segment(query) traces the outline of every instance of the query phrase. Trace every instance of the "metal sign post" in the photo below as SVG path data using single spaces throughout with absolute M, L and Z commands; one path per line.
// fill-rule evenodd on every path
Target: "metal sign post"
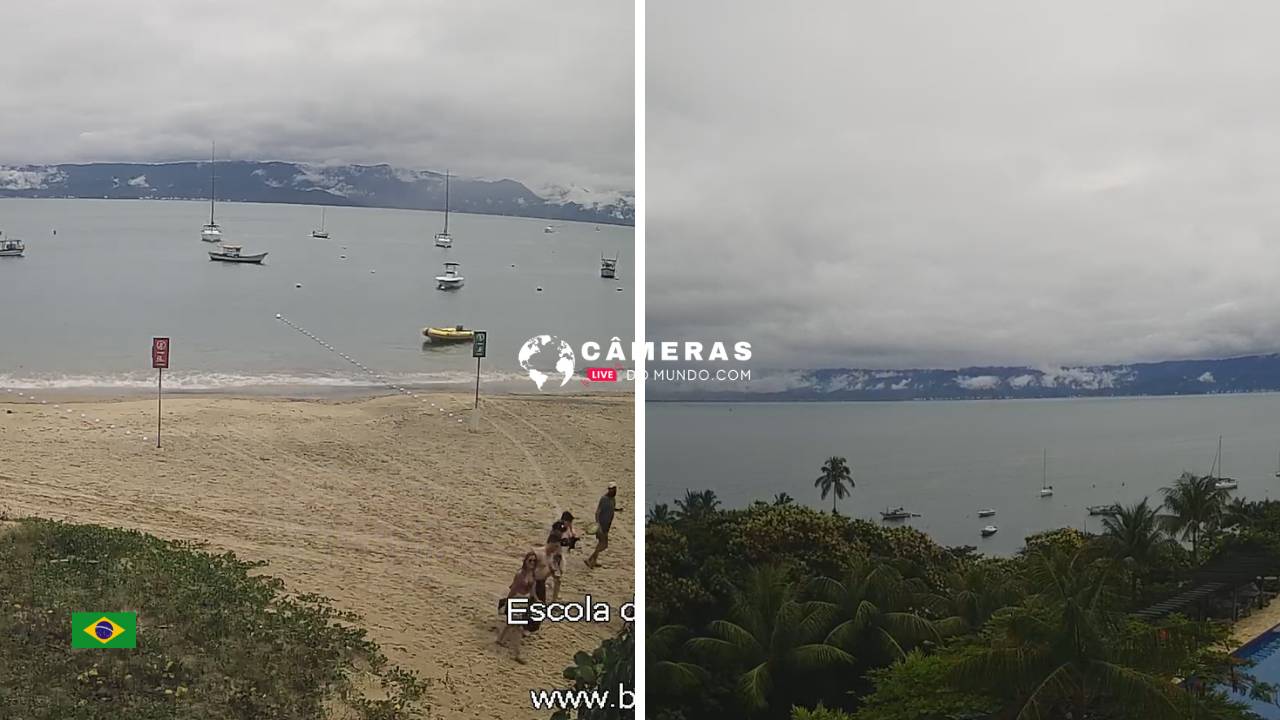
M 473 334 L 473 356 L 477 361 L 475 399 L 475 409 L 478 409 L 481 359 L 486 356 L 487 336 L 487 331 L 475 331 Z
M 162 386 L 163 370 L 169 367 L 170 340 L 166 337 L 153 337 L 152 356 L 153 368 L 158 369 L 158 404 L 157 427 L 157 448 L 161 448 L 162 398 Z

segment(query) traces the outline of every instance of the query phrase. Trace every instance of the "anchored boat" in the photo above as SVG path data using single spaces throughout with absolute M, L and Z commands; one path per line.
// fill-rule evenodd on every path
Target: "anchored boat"
M 449 172 L 446 170 L 446 194 L 444 212 L 444 225 L 443 230 L 435 235 L 435 246 L 443 248 L 451 248 L 453 243 L 452 238 L 448 230 L 449 202 Z
M 1222 437 L 1220 434 L 1218 444 L 1218 448 L 1213 467 L 1211 468 L 1210 477 L 1215 479 L 1215 488 L 1222 490 L 1233 490 L 1238 488 L 1238 481 L 1228 477 L 1221 476 L 1222 454 Z
M 982 509 L 977 512 L 978 517 L 982 518 L 994 516 L 996 513 L 996 509 Z
M 880 512 L 883 521 L 907 519 L 913 517 L 918 517 L 918 515 L 905 510 L 906 509 L 902 507 L 891 510 L 885 509 L 887 510 Z
M 324 239 L 329 239 L 329 234 L 325 228 L 325 208 L 322 207 L 322 220 L 320 228 L 312 231 L 311 235 L 313 238 Z
M 211 161 L 210 163 L 211 175 L 210 208 L 210 217 L 209 222 L 202 227 L 201 236 L 201 241 L 216 243 L 221 242 L 222 238 L 222 232 L 220 227 L 216 222 L 214 216 L 216 190 L 215 155 L 215 145 L 211 142 Z
M 989 525 L 981 529 L 981 537 L 990 537 L 998 532 L 998 528 L 993 525 Z
M 1053 495 L 1053 487 L 1047 484 L 1047 449 L 1044 451 L 1042 465 L 1042 487 L 1040 491 L 1040 497 L 1048 497 Z
M 463 325 L 457 325 L 453 328 L 435 327 L 428 327 L 423 330 L 423 335 L 436 342 L 472 342 L 475 333 L 471 330 L 465 329 Z
M 1087 507 L 1090 516 L 1106 516 L 1110 517 L 1118 515 L 1121 509 L 1118 504 L 1113 503 L 1108 505 L 1097 505 Z
M 223 244 L 220 251 L 210 251 L 209 254 L 211 260 L 226 262 L 260 264 L 267 255 L 267 252 L 249 255 L 242 254 L 242 247 L 238 245 L 227 245 Z
M 25 245 L 21 240 L 14 238 L 6 239 L 0 238 L 0 257 L 21 257 L 25 251 Z
M 617 254 L 612 258 L 608 258 L 602 255 L 600 273 L 601 278 L 612 279 L 616 278 L 616 268 L 618 260 Z
M 464 283 L 464 277 L 458 274 L 459 263 L 455 262 L 445 262 L 444 267 L 443 274 L 436 277 L 437 285 L 437 289 L 442 290 L 451 290 L 460 288 Z

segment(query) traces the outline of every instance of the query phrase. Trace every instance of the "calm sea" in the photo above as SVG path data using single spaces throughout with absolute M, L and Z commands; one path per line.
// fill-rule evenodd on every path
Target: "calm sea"
M 689 489 L 713 489 L 726 506 L 739 507 L 786 492 L 805 504 L 829 510 L 813 485 L 827 456 L 846 456 L 857 484 L 850 498 L 840 502 L 841 513 L 880 521 L 878 511 L 901 505 L 922 516 L 906 522 L 948 545 L 970 544 L 997 555 L 1015 551 L 1029 533 L 1066 525 L 1098 531 L 1101 518 L 1087 516 L 1086 506 L 1161 497 L 1159 489 L 1172 483 L 1184 469 L 1207 474 L 1223 435 L 1223 471 L 1241 482 L 1237 494 L 1253 499 L 1280 498 L 1280 394 L 1181 397 L 894 403 L 652 403 L 647 406 L 647 503 L 669 502 Z M 1041 498 L 1042 452 L 1047 451 L 1052 498 Z M 990 522 L 999 528 L 997 535 L 983 540 L 978 532 Z M 978 519 L 977 509 L 996 508 L 996 517 Z
M 172 370 L 166 376 L 166 388 L 197 390 L 270 387 L 361 387 L 374 383 L 365 373 L 276 319 L 278 313 L 370 368 L 406 386 L 474 383 L 475 364 L 468 346 L 424 345 L 424 326 L 461 324 L 490 332 L 484 382 L 498 389 L 534 390 L 515 359 L 519 348 L 531 335 L 550 334 L 580 342 L 633 336 L 633 229 L 556 221 L 554 233 L 545 233 L 546 220 L 450 214 L 453 250 L 432 247 L 443 216 L 434 212 L 329 207 L 326 213 L 327 240 L 309 237 L 322 218 L 319 206 L 219 203 L 218 216 L 226 241 L 243 245 L 246 253 L 269 251 L 264 266 L 211 263 L 199 234 L 209 206 L 198 201 L 0 200 L 0 231 L 27 241 L 27 257 L 0 259 L 0 386 L 80 389 L 152 387 L 149 351 L 152 336 L 172 337 Z M 467 284 L 455 293 L 437 291 L 433 281 L 445 260 L 458 261 Z M 599 278 L 600 254 L 621 255 L 617 281 Z

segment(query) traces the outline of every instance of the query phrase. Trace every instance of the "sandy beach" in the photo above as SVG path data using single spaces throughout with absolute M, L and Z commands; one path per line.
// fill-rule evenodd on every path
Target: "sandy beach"
M 367 399 L 294 400 L 208 396 L 166 398 L 162 450 L 155 447 L 156 399 L 32 401 L 0 394 L 0 513 L 97 523 L 141 530 L 166 538 L 203 541 L 216 549 L 271 563 L 264 571 L 284 579 L 292 592 L 317 592 L 364 616 L 364 625 L 391 660 L 432 680 L 430 718 L 543 718 L 529 707 L 528 689 L 563 686 L 561 672 L 576 651 L 593 649 L 619 626 L 563 623 L 545 628 L 525 642 L 527 665 L 518 664 L 493 643 L 497 602 L 517 569 L 522 552 L 544 541 L 550 523 L 568 508 L 586 525 L 608 481 L 618 482 L 620 513 L 601 568 L 590 572 L 582 563 L 595 541 L 567 557 L 562 600 L 587 594 L 616 606 L 631 599 L 634 591 L 634 540 L 633 405 L 630 397 L 483 397 L 479 430 L 473 433 L 463 411 L 472 405 L 468 394 L 434 394 L 425 402 L 402 396 Z

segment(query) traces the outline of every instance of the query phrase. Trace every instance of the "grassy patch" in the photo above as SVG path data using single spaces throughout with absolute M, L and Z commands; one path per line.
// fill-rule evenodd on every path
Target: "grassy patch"
M 315 595 L 289 596 L 278 579 L 252 573 L 266 563 L 245 562 L 230 554 L 212 555 L 197 545 L 166 541 L 134 531 L 24 519 L 0 531 L 0 717 L 122 720 L 232 718 L 313 718 L 333 716 L 356 720 L 396 720 L 419 717 L 425 710 L 425 685 L 413 675 L 391 666 L 357 623 L 357 616 L 333 608 L 328 599 Z M 71 650 L 70 615 L 77 611 L 132 611 L 138 613 L 138 645 L 136 650 Z M 355 688 L 376 688 L 378 697 L 372 700 Z

